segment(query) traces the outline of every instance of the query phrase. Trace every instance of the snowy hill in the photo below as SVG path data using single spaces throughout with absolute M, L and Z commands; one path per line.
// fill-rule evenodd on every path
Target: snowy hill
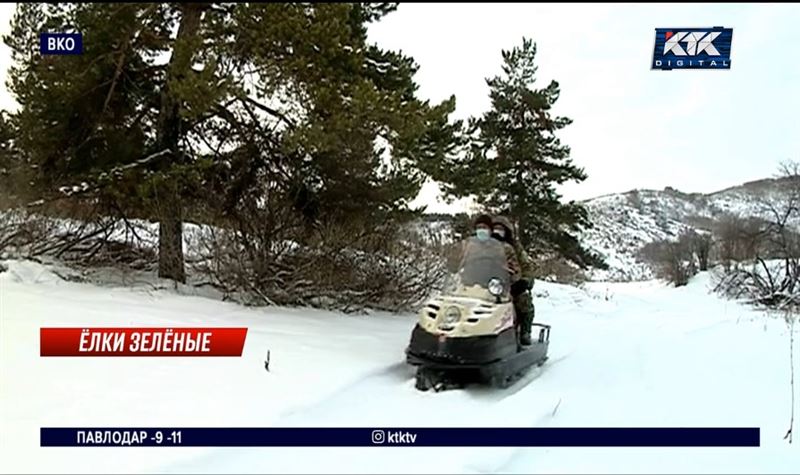
M 656 240 L 677 238 L 684 230 L 693 229 L 698 231 L 707 230 L 713 221 L 727 214 L 742 216 L 763 216 L 762 199 L 776 197 L 777 179 L 764 179 L 708 194 L 688 194 L 669 188 L 661 191 L 651 190 L 636 190 L 624 193 L 608 195 L 584 201 L 588 209 L 595 228 L 585 232 L 582 237 L 584 243 L 605 257 L 610 267 L 609 271 L 593 271 L 592 280 L 613 280 L 617 281 L 644 280 L 653 277 L 651 268 L 636 258 L 636 253 L 643 245 Z
M 714 222 L 725 215 L 766 217 L 762 201 L 781 197 L 777 191 L 779 179 L 762 179 L 708 194 L 686 193 L 670 188 L 662 190 L 638 190 L 601 196 L 583 201 L 595 226 L 579 236 L 584 244 L 604 257 L 610 268 L 606 271 L 592 270 L 588 276 L 591 280 L 625 282 L 653 279 L 654 275 L 650 266 L 637 258 L 637 252 L 648 242 L 665 239 L 675 239 L 685 230 L 707 231 Z M 436 214 L 427 218 L 423 224 L 442 237 L 450 237 L 448 217 Z
M 412 369 L 403 363 L 403 351 L 416 318 L 410 315 L 353 316 L 307 309 L 249 308 L 200 296 L 187 296 L 141 284 L 134 287 L 99 286 L 62 280 L 60 270 L 25 261 L 5 261 L 0 277 L 0 375 L 0 473 L 492 473 L 795 473 L 800 465 L 800 450 L 783 440 L 791 415 L 787 324 L 708 293 L 708 276 L 702 273 L 687 286 L 676 290 L 657 283 L 589 283 L 584 290 L 542 282 L 536 288 L 537 321 L 553 324 L 549 363 L 504 392 L 480 388 L 442 393 L 421 393 L 414 389 Z M 749 449 L 723 448 L 414 448 L 370 447 L 349 449 L 275 448 L 40 448 L 40 426 L 346 427 L 585 427 L 590 426 L 761 427 L 761 447 Z M 40 358 L 37 346 L 41 326 L 199 326 L 245 326 L 249 328 L 242 358 Z M 271 350 L 270 373 L 263 369 L 265 350 Z

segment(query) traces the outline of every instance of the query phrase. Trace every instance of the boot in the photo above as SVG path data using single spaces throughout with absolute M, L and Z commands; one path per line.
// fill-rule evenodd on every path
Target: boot
M 531 340 L 531 331 L 529 326 L 526 330 L 526 328 L 521 329 L 520 340 L 521 345 L 526 346 L 527 346 L 531 345 L 532 341 Z
M 520 323 L 520 341 L 521 345 L 525 346 L 532 345 L 531 336 L 533 317 L 533 313 L 534 312 L 530 311 L 525 313 Z

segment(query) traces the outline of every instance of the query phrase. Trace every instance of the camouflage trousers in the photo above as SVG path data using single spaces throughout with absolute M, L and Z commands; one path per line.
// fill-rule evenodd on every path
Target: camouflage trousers
M 528 290 L 516 296 L 513 300 L 516 317 L 516 324 L 522 327 L 522 330 L 529 333 L 535 316 L 535 309 L 532 298 L 531 292 Z

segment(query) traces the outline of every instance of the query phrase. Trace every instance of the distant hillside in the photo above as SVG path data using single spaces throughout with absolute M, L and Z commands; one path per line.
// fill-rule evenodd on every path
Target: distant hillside
M 682 192 L 669 187 L 663 190 L 636 190 L 589 199 L 583 202 L 589 211 L 596 228 L 584 232 L 582 237 L 585 243 L 605 257 L 610 266 L 609 271 L 594 271 L 591 278 L 599 280 L 638 280 L 653 277 L 650 267 L 636 258 L 636 252 L 645 244 L 654 240 L 676 238 L 685 229 L 708 230 L 715 221 L 726 214 L 742 216 L 763 216 L 763 208 L 759 201 L 765 198 L 777 198 L 779 179 L 761 179 L 708 194 Z
M 721 217 L 729 214 L 741 216 L 764 216 L 763 207 L 759 201 L 765 198 L 776 198 L 780 182 L 784 179 L 761 179 L 707 194 L 697 193 L 687 193 L 668 187 L 663 190 L 638 190 L 606 195 L 582 201 L 587 208 L 595 227 L 584 232 L 581 237 L 584 244 L 602 255 L 609 265 L 608 271 L 590 271 L 590 279 L 619 281 L 640 280 L 654 278 L 650 266 L 636 258 L 637 253 L 642 246 L 656 240 L 677 238 L 685 229 L 710 230 L 713 223 Z M 438 214 L 427 216 L 423 222 L 442 236 L 449 236 L 448 229 L 453 216 Z

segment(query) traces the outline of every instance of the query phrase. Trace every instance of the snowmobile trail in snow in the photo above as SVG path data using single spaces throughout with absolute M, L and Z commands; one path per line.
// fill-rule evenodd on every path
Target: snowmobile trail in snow
M 452 425 L 453 404 L 467 404 L 471 419 L 464 420 L 462 425 L 480 426 L 496 424 L 498 412 L 504 413 L 509 423 L 519 424 L 517 399 L 525 394 L 540 402 L 541 411 L 530 412 L 521 419 L 535 421 L 553 411 L 553 394 L 537 394 L 535 382 L 553 366 L 567 358 L 571 353 L 546 361 L 542 366 L 531 368 L 509 388 L 501 389 L 475 385 L 438 392 L 433 391 L 421 392 L 414 387 L 414 367 L 400 362 L 368 373 L 311 403 L 286 411 L 274 422 L 278 426 L 373 426 L 377 425 L 399 427 Z M 417 409 L 411 413 L 386 411 L 386 408 L 405 405 L 414 400 L 418 401 Z M 368 400 L 381 401 L 379 405 L 363 403 Z
M 537 393 L 535 381 L 554 365 L 566 359 L 568 354 L 557 357 L 538 368 L 532 368 L 527 375 L 505 390 L 478 386 L 439 392 L 420 392 L 414 386 L 414 367 L 403 362 L 381 367 L 351 381 L 314 402 L 284 412 L 270 426 L 275 427 L 372 427 L 376 428 L 407 427 L 534 427 L 553 417 L 553 408 L 561 398 L 548 392 Z M 209 471 L 224 461 L 264 472 L 281 473 L 299 472 L 308 473 L 307 464 L 315 463 L 328 469 L 343 467 L 342 452 L 337 450 L 302 448 L 291 449 L 303 463 L 298 465 L 276 455 L 287 449 L 265 448 L 258 451 L 231 451 L 215 450 L 194 460 L 188 465 L 175 466 L 177 471 Z M 470 472 L 485 472 L 514 460 L 517 455 L 517 448 L 480 448 L 449 447 L 437 449 L 438 458 L 425 463 L 426 472 L 452 472 L 451 460 L 461 460 Z M 378 473 L 366 462 L 375 451 L 380 451 L 381 464 L 386 467 L 407 467 L 409 461 L 407 448 L 388 447 L 384 448 L 348 448 L 346 471 L 353 473 Z M 266 462 L 273 459 L 273 453 L 280 464 Z
M 283 421 L 292 426 L 291 421 L 298 419 L 313 420 L 315 424 L 319 424 L 318 419 L 327 419 L 332 406 L 338 408 L 342 405 L 358 410 L 357 406 L 364 398 L 373 399 L 378 392 L 391 392 L 404 383 L 412 383 L 414 376 L 414 370 L 403 362 L 399 362 L 394 364 L 372 371 L 341 386 L 334 391 L 309 404 L 293 408 L 285 412 L 276 423 L 280 425 Z M 342 411 L 331 411 L 337 413 Z

